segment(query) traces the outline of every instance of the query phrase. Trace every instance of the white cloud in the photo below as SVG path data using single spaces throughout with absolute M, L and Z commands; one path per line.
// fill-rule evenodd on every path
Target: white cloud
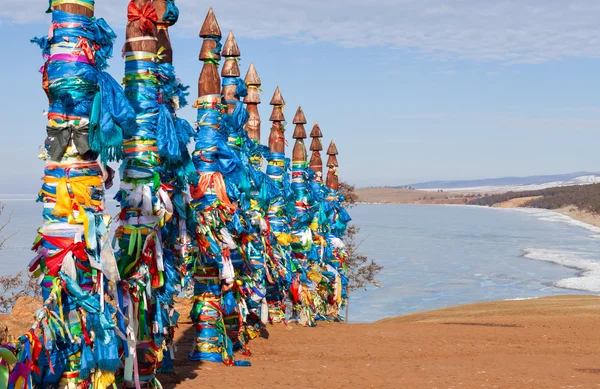
M 600 30 L 597 25 L 600 14 L 600 2 L 593 0 L 335 0 L 326 1 L 317 0 L 231 0 L 215 6 L 215 12 L 223 30 L 233 29 L 236 35 L 257 38 L 278 38 L 298 42 L 327 42 L 350 48 L 375 46 L 414 50 L 434 59 L 454 60 L 495 61 L 505 63 L 538 63 L 569 58 L 587 58 L 600 57 Z M 44 20 L 45 1 L 22 0 L 16 1 L 0 0 L 0 23 L 30 23 Z M 197 34 L 207 10 L 205 6 L 199 6 L 197 0 L 176 0 L 182 14 L 178 26 Z M 124 23 L 126 0 L 97 0 L 97 13 L 113 24 Z

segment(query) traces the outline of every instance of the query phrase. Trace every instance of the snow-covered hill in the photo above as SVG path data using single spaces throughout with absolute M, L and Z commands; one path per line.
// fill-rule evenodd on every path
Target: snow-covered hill
M 575 173 L 560 175 L 539 176 L 525 177 L 509 177 L 493 179 L 454 181 L 442 181 L 414 184 L 410 186 L 416 189 L 434 191 L 441 190 L 451 192 L 462 191 L 477 192 L 495 192 L 518 191 L 537 190 L 546 188 L 600 183 L 600 173 L 579 172 Z

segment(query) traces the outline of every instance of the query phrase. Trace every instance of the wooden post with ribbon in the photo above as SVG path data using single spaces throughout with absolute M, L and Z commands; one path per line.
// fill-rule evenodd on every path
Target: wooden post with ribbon
M 285 103 L 278 85 L 269 104 L 274 106 L 269 120 L 272 122 L 269 138 L 269 145 L 270 153 L 268 157 L 267 174 L 273 181 L 280 195 L 271 200 L 267 213 L 267 219 L 273 233 L 273 260 L 281 274 L 291 273 L 291 240 L 288 209 L 287 204 L 291 196 L 289 184 L 288 164 L 285 157 L 285 149 L 286 143 L 284 131 L 284 109 Z M 289 286 L 282 276 L 279 283 L 269 285 L 267 291 L 267 299 L 269 307 L 269 322 L 280 322 L 285 321 L 286 312 L 284 304 Z
M 44 303 L 30 331 L 18 339 L 27 352 L 23 352 L 11 374 L 10 380 L 17 387 L 34 382 L 40 387 L 60 386 L 65 387 L 86 386 L 102 388 L 115 383 L 115 374 L 121 363 L 119 356 L 120 343 L 113 326 L 105 326 L 99 323 L 111 323 L 115 309 L 105 300 L 109 290 L 119 279 L 117 265 L 109 243 L 111 219 L 105 212 L 105 188 L 110 188 L 114 172 L 105 163 L 121 159 L 123 133 L 133 124 L 134 114 L 117 82 L 105 71 L 116 35 L 103 19 L 94 17 L 94 0 L 54 0 L 49 2 L 52 21 L 49 36 L 32 40 L 42 48 L 46 61 L 42 69 L 43 87 L 49 99 L 47 136 L 41 158 L 46 161 L 43 183 L 38 199 L 44 204 L 43 222 L 33 246 L 37 254 L 28 266 L 33 277 L 40 278 Z M 42 342 L 42 339 L 60 339 L 60 342 Z

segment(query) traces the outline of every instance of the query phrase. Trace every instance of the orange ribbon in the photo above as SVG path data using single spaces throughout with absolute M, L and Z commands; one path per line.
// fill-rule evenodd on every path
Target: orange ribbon
M 198 185 L 190 185 L 190 193 L 193 198 L 197 200 L 203 197 L 209 187 L 210 186 L 215 189 L 216 195 L 219 200 L 228 208 L 232 210 L 236 210 L 236 206 L 232 204 L 227 195 L 226 188 L 222 175 L 219 171 L 215 173 L 205 173 L 200 175 L 200 180 Z
M 90 46 L 89 41 L 80 37 L 79 36 L 78 44 L 74 47 L 82 50 L 86 56 L 86 57 L 90 63 L 90 64 L 94 65 L 95 63 L 95 56 L 94 52 Z

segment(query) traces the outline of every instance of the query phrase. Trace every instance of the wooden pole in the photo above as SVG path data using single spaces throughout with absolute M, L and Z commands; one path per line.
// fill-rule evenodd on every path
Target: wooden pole
M 336 191 L 339 189 L 339 184 L 337 168 L 339 166 L 337 159 L 338 151 L 336 146 L 333 140 L 332 140 L 327 151 L 328 158 L 327 165 L 329 169 L 328 171 L 326 183 L 329 188 Z
M 148 151 L 149 156 L 129 152 L 125 153 L 123 173 L 121 179 L 121 214 L 122 224 L 116 232 L 121 248 L 118 254 L 121 277 L 129 282 L 123 284 L 123 290 L 131 296 L 132 300 L 143 301 L 146 294 L 154 296 L 146 302 L 156 307 L 154 293 L 145 288 L 156 288 L 157 284 L 149 280 L 151 275 L 142 276 L 142 282 L 146 287 L 139 287 L 133 281 L 149 271 L 149 266 L 137 260 L 139 255 L 147 256 L 154 262 L 156 253 L 147 251 L 142 248 L 156 244 L 151 232 L 160 228 L 156 222 L 159 208 L 151 199 L 157 196 L 153 177 L 158 174 L 157 170 L 160 159 L 158 151 Z M 135 111 L 138 124 L 123 145 L 126 149 L 147 147 L 151 150 L 157 146 L 157 115 L 148 115 L 149 111 L 146 105 L 137 103 L 144 100 L 143 95 L 153 91 L 158 94 L 159 83 L 150 79 L 140 79 L 154 68 L 158 48 L 156 23 L 157 19 L 154 7 L 150 0 L 131 0 L 127 10 L 128 22 L 126 26 L 125 60 L 126 74 L 124 83 L 127 97 Z M 142 320 L 140 312 L 132 314 L 133 322 L 128 324 L 133 329 L 145 325 L 137 334 L 130 333 L 126 335 L 133 337 L 136 345 L 136 358 L 130 353 L 125 361 L 124 372 L 125 385 L 129 388 L 135 388 L 137 379 L 134 371 L 145 370 L 143 385 L 154 385 L 158 363 L 149 346 L 163 347 L 154 343 L 153 317 L 148 309 L 147 320 Z M 138 255 L 127 249 L 128 243 L 136 238 L 139 233 L 139 242 L 136 246 Z M 138 202 L 127 199 L 137 193 L 145 193 Z M 146 223 L 140 222 L 140 217 L 147 219 Z M 143 171 L 143 178 L 139 178 L 139 171 Z M 140 85 L 144 86 L 144 91 L 140 90 Z M 148 122 L 154 122 L 152 127 Z
M 248 89 L 248 95 L 244 98 L 244 102 L 249 115 L 249 119 L 245 127 L 248 133 L 248 135 L 255 143 L 260 144 L 261 128 L 261 121 L 258 109 L 258 106 L 261 102 L 259 91 L 261 85 L 261 81 L 253 63 L 251 63 L 245 78 L 245 82 Z
M 320 138 L 324 137 L 319 126 L 316 122 L 312 129 L 310 136 L 312 140 L 310 147 L 310 151 L 312 151 L 309 167 L 315 174 L 314 179 L 315 181 L 322 182 L 323 174 L 323 164 L 321 156 L 321 152 L 323 148 Z
M 226 83 L 226 79 L 234 79 L 240 77 L 240 72 L 238 64 L 240 55 L 240 51 L 232 31 L 230 31 L 223 47 L 222 54 L 225 59 L 221 74 L 223 78 L 223 83 Z M 237 87 L 235 83 L 230 85 L 224 85 L 222 91 L 224 103 L 227 104 L 227 113 L 232 114 L 236 106 L 236 101 L 240 100 L 236 97 Z
M 227 292 L 232 286 L 233 270 L 225 267 L 228 258 L 226 245 L 218 236 L 221 229 L 226 228 L 225 221 L 230 219 L 235 207 L 227 196 L 223 174 L 218 165 L 218 161 L 222 136 L 219 130 L 224 112 L 222 102 L 220 77 L 218 67 L 221 56 L 220 47 L 221 31 L 211 7 L 205 19 L 200 32 L 203 41 L 199 57 L 203 64 L 198 83 L 198 98 L 193 106 L 198 109 L 197 136 L 198 140 L 195 146 L 194 154 L 199 157 L 193 160 L 200 179 L 199 184 L 191 186 L 192 204 L 198 223 L 195 233 L 200 251 L 194 269 L 194 304 L 192 310 L 192 319 L 196 328 L 194 348 L 187 358 L 196 361 L 214 361 L 217 353 L 224 364 L 234 364 L 233 357 L 225 346 L 228 342 L 221 306 L 222 293 Z
M 283 108 L 285 104 L 278 85 L 270 102 L 273 107 L 272 113 L 269 120 L 273 122 L 269 138 L 269 147 L 271 152 L 278 153 L 285 153 L 285 138 L 283 124 L 285 120 L 283 112 Z
M 285 102 L 281 94 L 279 87 L 277 87 L 270 102 L 273 107 L 271 115 L 269 119 L 272 123 L 269 139 L 269 145 L 270 153 L 266 172 L 273 181 L 279 191 L 279 195 L 275 198 L 271 200 L 267 213 L 267 218 L 275 236 L 273 253 L 274 255 L 274 262 L 285 268 L 291 256 L 291 248 L 289 244 L 285 244 L 285 240 L 279 240 L 279 238 L 290 234 L 289 221 L 289 216 L 285 211 L 284 203 L 289 199 L 285 198 L 284 180 L 286 176 L 285 171 L 285 150 L 284 119 L 283 109 Z M 285 310 L 284 306 L 285 292 L 276 285 L 270 285 L 268 292 L 275 296 L 273 300 L 269 302 L 269 321 L 274 322 L 281 322 L 285 317 Z
M 211 7 L 200 30 L 200 37 L 204 38 L 200 52 L 199 59 L 204 62 L 198 82 L 198 97 L 210 95 L 219 95 L 221 92 L 220 78 L 218 70 L 218 65 L 221 58 L 221 54 L 217 47 L 218 42 L 221 38 L 221 30 Z
M 307 160 L 307 155 L 306 148 L 304 144 L 304 140 L 307 136 L 304 126 L 307 122 L 303 111 L 301 107 L 299 106 L 292 122 L 295 124 L 295 129 L 293 134 L 293 138 L 296 139 L 292 155 L 292 162 L 298 162 L 305 163 Z
M 173 63 L 173 52 L 169 34 L 169 26 L 173 26 L 173 23 L 169 21 L 164 19 L 166 11 L 167 4 L 167 0 L 153 0 L 153 4 L 157 14 L 158 22 L 156 23 L 158 44 L 158 48 L 162 49 L 160 62 L 165 63 Z

